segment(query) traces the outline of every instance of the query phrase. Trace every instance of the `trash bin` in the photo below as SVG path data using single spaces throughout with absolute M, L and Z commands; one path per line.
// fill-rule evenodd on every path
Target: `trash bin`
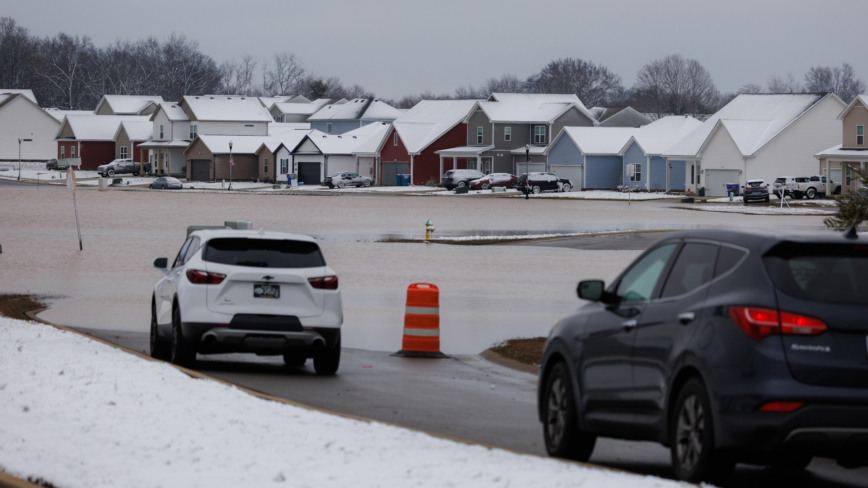
M 410 182 L 410 175 L 408 174 L 397 174 L 396 177 L 397 183 L 396 181 L 397 186 L 409 186 Z
M 292 183 L 292 175 L 290 174 L 286 174 L 287 181 L 287 185 L 291 187 Z
M 734 184 L 727 183 L 726 186 L 727 193 L 732 193 L 737 196 L 739 192 L 739 187 L 738 183 Z

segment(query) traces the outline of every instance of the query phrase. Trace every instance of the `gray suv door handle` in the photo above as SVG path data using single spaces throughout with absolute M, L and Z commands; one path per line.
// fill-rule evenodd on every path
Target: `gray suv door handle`
M 695 313 L 691 312 L 686 312 L 678 315 L 678 318 L 680 322 L 684 325 L 685 325 L 694 320 L 695 320 Z
M 637 320 L 633 319 L 632 320 L 628 320 L 622 323 L 622 326 L 626 329 L 632 329 L 636 327 L 638 323 Z

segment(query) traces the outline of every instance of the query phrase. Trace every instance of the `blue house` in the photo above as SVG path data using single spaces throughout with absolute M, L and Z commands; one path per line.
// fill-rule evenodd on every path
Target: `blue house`
M 341 134 L 375 122 L 386 122 L 390 123 L 401 116 L 404 112 L 391 106 L 379 99 L 367 98 L 357 98 L 341 104 L 331 104 L 323 107 L 307 119 L 312 129 L 318 130 L 326 134 Z
M 565 127 L 547 149 L 548 163 L 552 172 L 558 174 L 561 167 L 582 167 L 581 185 L 575 185 L 582 189 L 604 189 L 613 190 L 625 185 L 647 191 L 684 190 L 685 161 L 666 161 L 662 153 L 702 123 L 688 116 L 672 116 L 662 118 L 646 126 L 635 128 L 589 127 Z M 635 172 L 631 177 L 627 170 L 629 164 L 634 164 Z

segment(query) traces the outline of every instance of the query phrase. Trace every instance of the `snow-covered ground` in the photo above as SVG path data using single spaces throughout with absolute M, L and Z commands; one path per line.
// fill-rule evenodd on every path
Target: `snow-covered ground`
M 412 191 L 416 192 L 418 193 L 409 193 L 412 195 L 424 195 L 447 196 L 483 195 L 494 195 L 517 194 L 519 190 L 507 189 L 504 192 L 492 192 L 491 189 L 487 190 L 470 190 L 465 194 L 458 194 L 453 190 L 447 190 L 437 187 L 431 187 L 431 189 L 426 192 L 419 187 L 415 187 Z
M 522 234 L 500 235 L 481 235 L 467 236 L 445 237 L 436 237 L 432 238 L 433 241 L 448 242 L 461 242 L 484 241 L 494 240 L 497 241 L 509 241 L 535 239 L 544 239 L 564 237 L 571 237 L 593 235 L 600 235 L 617 233 L 636 232 L 633 230 L 616 230 L 609 232 L 589 232 L 567 233 L 542 233 Z
M 55 486 L 74 487 L 127 486 L 254 486 L 347 487 L 401 486 L 502 487 L 673 487 L 685 485 L 658 478 L 590 467 L 449 440 L 385 424 L 352 419 L 255 397 L 228 385 L 190 377 L 165 363 L 148 361 L 76 334 L 37 323 L 0 318 L 0 445 L 0 469 L 20 478 L 39 478 Z
M 633 192 L 629 195 L 625 192 L 598 190 L 579 191 L 577 190 L 569 192 L 550 192 L 533 195 L 530 198 L 556 198 L 579 199 L 608 200 L 631 200 L 635 201 L 640 200 L 654 200 L 678 198 L 685 198 L 681 195 L 669 195 L 659 192 Z
M 221 182 L 184 181 L 183 185 L 185 189 L 191 188 L 200 189 L 228 189 L 229 185 L 229 181 Z M 232 186 L 233 190 L 272 189 L 272 183 L 258 183 L 243 181 L 233 181 Z
M 758 215 L 831 215 L 836 212 L 832 209 L 799 207 L 789 208 L 785 207 L 762 205 L 763 206 L 741 205 L 716 205 L 701 204 L 688 207 L 680 207 L 685 209 L 712 212 L 734 213 Z
M 831 207 L 836 206 L 836 202 L 834 198 L 801 199 L 801 200 L 790 198 L 788 197 L 786 201 L 791 205 L 804 205 L 826 207 Z M 721 198 L 716 198 L 707 200 L 708 203 L 730 203 L 729 197 L 723 197 Z M 774 195 L 770 195 L 770 202 L 780 204 L 780 199 Z M 743 199 L 740 195 L 736 197 L 733 197 L 732 203 L 743 203 Z

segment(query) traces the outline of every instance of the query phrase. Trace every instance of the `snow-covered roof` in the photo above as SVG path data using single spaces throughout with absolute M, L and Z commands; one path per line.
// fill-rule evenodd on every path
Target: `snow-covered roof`
M 561 132 L 548 147 L 546 154 L 550 151 L 561 137 L 569 137 L 584 155 L 618 155 L 628 142 L 640 129 L 636 128 L 608 127 L 564 127 Z
M 273 153 L 277 151 L 281 145 L 286 147 L 291 153 L 298 145 L 311 131 L 309 130 L 295 130 L 282 133 L 274 136 L 270 136 L 264 140 L 260 146 L 254 153 L 259 154 L 263 149 L 267 149 Z
M 629 106 L 615 106 L 613 107 L 594 107 L 589 110 L 597 119 L 601 126 L 616 127 L 637 127 L 651 123 L 653 120 Z
M 307 137 L 319 148 L 321 153 L 325 155 L 347 155 L 356 153 L 359 147 L 363 145 L 366 141 L 370 143 L 359 152 L 366 152 L 368 146 L 376 144 L 377 148 L 391 127 L 390 123 L 372 123 L 345 133 L 338 135 L 325 133 L 314 129 Z
M 857 103 L 861 103 L 862 106 L 868 108 L 868 95 L 857 95 L 847 106 L 841 113 L 838 117 L 839 120 L 843 120 L 844 118 Z
M 162 110 L 170 121 L 188 121 L 189 117 L 179 103 L 169 102 L 160 102 L 158 111 Z M 150 120 L 154 120 L 157 112 L 156 110 L 151 116 Z
M 868 161 L 868 150 L 864 150 L 842 149 L 843 144 L 838 144 L 815 155 L 814 158 L 834 158 L 839 157 L 864 161 Z
M 506 94 L 496 93 L 491 95 L 487 101 L 479 102 L 479 106 L 493 123 L 550 123 L 572 107 L 576 108 L 597 124 L 596 119 L 586 108 L 576 95 L 544 94 Z M 468 114 L 468 120 L 472 114 Z
M 407 112 L 394 121 L 393 124 L 409 154 L 418 154 L 450 130 L 463 121 L 476 102 L 472 100 L 425 100 L 420 102 Z
M 683 115 L 681 116 L 669 116 L 661 118 L 649 124 L 643 126 L 635 133 L 634 137 L 636 141 L 647 155 L 662 155 L 674 144 L 703 124 L 702 122 L 690 116 Z
M 542 155 L 546 153 L 547 146 L 534 145 L 530 145 L 529 152 L 530 155 Z M 520 147 L 510 151 L 511 154 L 516 155 L 524 155 L 528 154 L 528 152 L 525 147 Z
M 152 104 L 158 104 L 163 101 L 163 97 L 156 95 L 104 95 L 96 107 L 93 113 L 97 113 L 103 104 L 108 104 L 114 115 L 136 115 L 140 113 Z
M 7 94 L 22 94 L 35 103 L 38 103 L 34 94 L 31 89 L 0 89 L 0 95 Z
M 738 96 L 665 152 L 666 157 L 697 157 L 709 138 L 719 126 L 725 127 L 744 156 L 751 156 L 819 102 L 828 96 L 837 97 L 833 94 L 743 94 Z
M 438 154 L 449 157 L 455 156 L 460 157 L 463 155 L 477 155 L 496 148 L 492 145 L 487 146 L 463 146 L 435 151 L 435 154 Z
M 287 114 L 310 115 L 315 113 L 323 107 L 332 103 L 336 103 L 335 99 L 320 98 L 314 101 L 305 103 L 289 102 L 275 103 L 274 106 L 281 114 Z
M 217 96 L 204 95 L 206 96 L 184 96 L 179 104 L 185 105 L 192 115 L 191 120 L 202 121 L 265 122 L 272 122 L 273 118 L 265 107 L 255 97 Z
M 270 109 L 274 104 L 279 103 L 308 103 L 311 101 L 305 97 L 301 95 L 282 95 L 284 96 L 266 97 L 258 97 L 259 101 L 265 108 Z
M 236 136 L 214 135 L 198 135 L 197 139 L 207 147 L 212 154 L 226 154 L 230 153 L 229 144 L 231 141 L 233 145 L 231 152 L 234 154 L 255 154 L 260 147 L 271 136 Z M 191 148 L 194 143 L 190 143 L 185 152 Z M 255 98 L 253 100 L 262 108 L 263 108 Z
M 137 121 L 148 121 L 150 116 L 120 115 L 104 115 L 100 116 L 88 115 L 67 115 L 61 124 L 55 137 L 57 139 L 66 126 L 70 126 L 75 140 L 86 141 L 114 141 L 114 137 L 121 122 L 126 121 L 134 122 Z
M 277 123 L 271 122 L 268 127 L 269 135 L 279 135 L 288 132 L 302 130 L 306 130 L 310 129 L 310 124 L 305 122 L 299 123 Z
M 190 145 L 190 141 L 186 140 L 174 139 L 176 140 L 164 141 L 150 141 L 141 143 L 138 147 L 142 149 L 153 149 L 176 148 L 186 148 Z
M 91 110 L 63 110 L 55 108 L 47 108 L 49 109 L 44 109 L 47 113 L 59 121 L 62 121 L 65 116 L 70 115 L 88 115 L 92 116 L 96 114 Z
M 131 141 L 147 141 L 152 139 L 153 135 L 153 125 L 148 119 L 143 121 L 121 121 L 116 131 L 113 139 L 116 140 L 119 135 L 122 127 L 124 130 Z
M 311 116 L 308 120 L 315 121 L 342 120 L 365 120 L 392 121 L 403 115 L 403 112 L 378 99 L 364 98 L 357 98 L 342 104 L 333 104 L 325 106 Z
M 661 155 L 676 142 L 691 132 L 703 123 L 689 116 L 667 116 L 641 127 L 565 127 L 545 150 L 547 155 L 560 138 L 565 136 L 571 139 L 584 155 L 608 155 L 613 156 L 622 155 L 632 141 L 637 142 L 646 155 L 656 156 Z

